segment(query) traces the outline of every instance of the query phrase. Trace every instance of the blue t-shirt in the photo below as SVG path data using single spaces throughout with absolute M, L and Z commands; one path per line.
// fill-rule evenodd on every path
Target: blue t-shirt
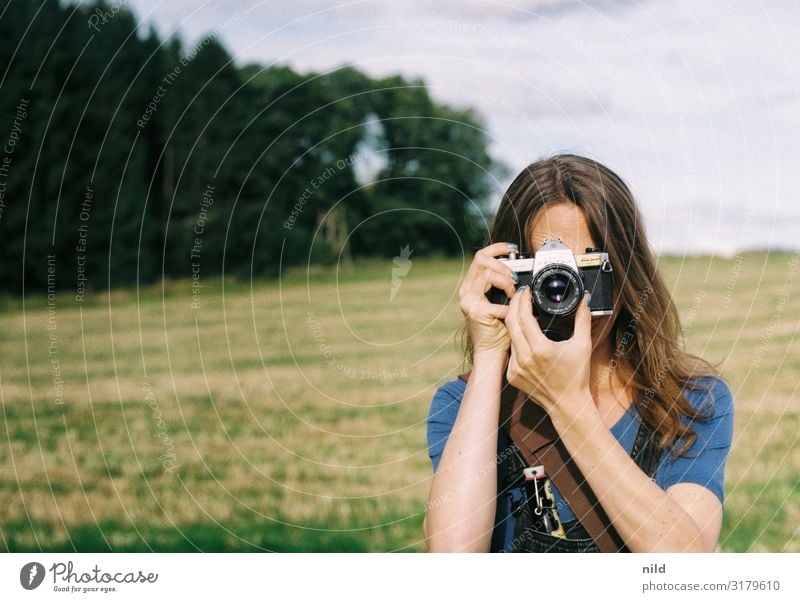
M 733 425 L 733 400 L 729 389 L 722 379 L 707 377 L 698 381 L 707 387 L 703 389 L 686 389 L 684 393 L 689 403 L 711 417 L 705 421 L 689 421 L 697 436 L 693 446 L 684 454 L 677 458 L 667 451 L 663 452 L 654 480 L 664 490 L 677 483 L 695 483 L 707 488 L 719 498 L 721 503 L 724 499 L 723 487 L 725 462 L 731 445 Z M 435 473 L 455 421 L 466 386 L 464 381 L 456 379 L 441 386 L 433 397 L 427 422 L 427 433 L 429 453 Z M 525 491 L 523 485 L 503 492 L 503 464 L 498 463 L 498 495 L 496 516 L 491 548 L 492 552 L 508 550 L 514 537 L 515 518 L 511 513 L 512 504 L 524 499 Z M 619 421 L 611 428 L 611 432 L 623 448 L 630 454 L 641 419 L 633 403 Z M 563 523 L 572 520 L 576 517 L 553 484 L 556 509 Z M 499 427 L 497 459 L 510 442 L 504 428 Z

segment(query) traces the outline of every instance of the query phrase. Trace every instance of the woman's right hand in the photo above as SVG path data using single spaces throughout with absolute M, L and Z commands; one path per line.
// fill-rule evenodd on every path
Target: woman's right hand
M 509 254 L 510 248 L 515 250 L 516 246 L 510 243 L 496 243 L 479 250 L 476 254 L 459 289 L 460 307 L 466 318 L 475 354 L 492 353 L 505 354 L 510 346 L 510 336 L 503 321 L 508 311 L 508 305 L 491 304 L 485 294 L 493 287 L 502 290 L 510 300 L 517 289 L 513 271 L 495 257 Z

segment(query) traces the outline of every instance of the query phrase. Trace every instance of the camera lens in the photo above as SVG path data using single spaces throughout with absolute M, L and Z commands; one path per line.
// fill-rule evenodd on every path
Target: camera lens
M 567 265 L 561 264 L 552 264 L 541 271 L 534 277 L 531 287 L 534 303 L 539 312 L 551 316 L 565 316 L 573 313 L 581 299 L 583 289 L 583 285 L 579 275 Z
M 569 283 L 562 275 L 553 275 L 544 279 L 542 284 L 544 291 L 544 293 L 549 300 L 555 303 L 561 303 L 567 295 Z

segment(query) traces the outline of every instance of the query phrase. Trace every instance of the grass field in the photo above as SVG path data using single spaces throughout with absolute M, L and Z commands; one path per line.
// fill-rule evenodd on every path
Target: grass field
M 436 386 L 459 373 L 457 286 L 466 266 L 459 261 L 416 260 L 391 301 L 392 263 L 372 262 L 339 273 L 336 268 L 290 273 L 280 281 L 245 283 L 204 280 L 194 308 L 190 281 L 88 295 L 80 305 L 70 291 L 58 294 L 49 308 L 47 298 L 4 299 L 0 311 L 0 390 L 3 418 L 0 452 L 0 541 L 5 551 L 90 551 L 424 551 L 421 526 L 431 475 L 424 428 L 428 405 Z M 727 551 L 800 551 L 800 391 L 800 278 L 798 256 L 783 254 L 746 254 L 731 258 L 661 258 L 660 265 L 683 315 L 687 348 L 718 364 L 733 391 L 737 413 L 733 448 L 726 473 L 726 511 L 720 548 Z

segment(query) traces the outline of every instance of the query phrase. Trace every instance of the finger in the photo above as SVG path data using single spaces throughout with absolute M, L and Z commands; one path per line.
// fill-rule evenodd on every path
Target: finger
M 510 353 L 506 371 L 506 381 L 513 386 L 517 381 L 518 376 L 519 372 L 519 367 L 518 363 L 516 359 L 516 355 L 513 350 L 513 343 L 512 341 L 511 351 Z
M 487 246 L 479 250 L 477 254 L 487 255 L 491 257 L 495 257 L 508 254 L 510 250 L 518 250 L 518 245 L 515 243 L 503 242 L 499 242 Z
M 527 287 L 524 287 L 523 290 L 513 296 L 509 304 L 509 308 L 506 320 L 506 326 L 509 332 L 513 345 L 519 347 L 521 353 L 526 357 L 530 350 L 530 346 L 521 326 L 521 314 L 526 311 L 530 312 L 530 306 L 526 304 L 525 300 L 531 298 L 524 294 Z
M 591 310 L 589 306 L 589 294 L 586 290 L 576 312 L 574 330 L 571 339 L 583 338 L 584 340 L 591 339 Z
M 516 289 L 516 282 L 518 278 L 511 270 L 501 264 L 499 270 L 490 265 L 490 269 L 481 265 L 479 260 L 476 259 L 462 283 L 458 293 L 462 297 L 472 297 L 485 296 L 492 286 L 502 291 L 510 298 L 514 293 Z
M 507 305 L 503 305 L 493 304 L 489 303 L 489 309 L 487 309 L 487 315 L 490 315 L 504 321 L 507 317 L 508 307 Z
M 525 336 L 531 349 L 535 349 L 543 345 L 547 345 L 550 341 L 542 331 L 537 318 L 533 316 L 532 305 L 532 294 L 529 287 L 526 287 L 523 295 L 520 295 L 521 299 L 521 304 L 531 308 L 529 312 L 522 311 L 519 315 L 521 329 Z
M 465 280 L 468 289 L 472 289 L 473 285 L 477 286 L 484 295 L 492 285 L 506 293 L 509 298 L 513 295 L 519 277 L 508 267 L 498 260 L 487 256 L 480 256 L 476 255 L 476 257 Z
M 513 270 L 507 265 L 498 259 L 479 252 L 475 257 L 473 264 L 479 270 L 483 269 L 484 270 L 493 271 L 505 275 L 509 275 L 514 274 Z
M 537 388 L 534 381 L 530 379 L 529 374 L 524 367 L 530 360 L 530 356 L 525 355 L 516 347 L 512 343 L 506 375 L 507 381 L 520 390 L 524 390 L 529 392 L 533 391 Z
M 517 309 L 521 295 L 517 294 L 511 297 L 508 307 L 509 310 L 506 319 L 506 324 L 512 336 L 518 336 L 519 330 L 519 322 L 517 314 Z
M 461 308 L 465 316 L 472 317 L 487 316 L 501 320 L 505 320 L 507 315 L 508 309 L 507 305 L 494 304 L 490 303 L 486 297 L 479 297 L 474 300 L 462 303 Z
M 462 297 L 470 291 L 475 295 L 479 292 L 472 286 L 474 285 L 480 288 L 484 296 L 492 286 L 504 292 L 507 298 L 512 297 L 519 282 L 519 276 L 507 265 L 494 256 L 507 254 L 518 246 L 513 243 L 495 243 L 477 252 L 469 269 L 461 290 L 459 291 Z M 486 272 L 496 274 L 500 277 L 499 281 L 486 275 Z
M 519 337 L 515 340 L 512 336 L 510 349 L 511 353 L 509 363 L 512 364 L 517 372 L 521 372 L 522 368 L 530 358 L 531 354 L 526 340 L 522 337 Z
M 509 299 L 515 294 L 517 285 L 516 281 L 512 278 L 510 270 L 506 268 L 501 272 L 490 270 L 485 271 L 486 280 L 482 291 L 484 294 L 488 292 L 492 286 L 503 291 Z
M 499 270 L 510 270 L 507 266 L 496 257 L 500 256 L 507 255 L 512 251 L 518 251 L 518 245 L 514 243 L 501 242 L 490 245 L 480 250 L 475 254 L 474 263 L 478 263 L 483 266 L 489 268 L 492 266 Z
M 474 308 L 475 306 L 476 313 L 500 319 L 505 320 L 507 316 L 508 309 L 508 305 L 493 304 L 488 301 L 484 296 L 482 299 L 475 303 Z

